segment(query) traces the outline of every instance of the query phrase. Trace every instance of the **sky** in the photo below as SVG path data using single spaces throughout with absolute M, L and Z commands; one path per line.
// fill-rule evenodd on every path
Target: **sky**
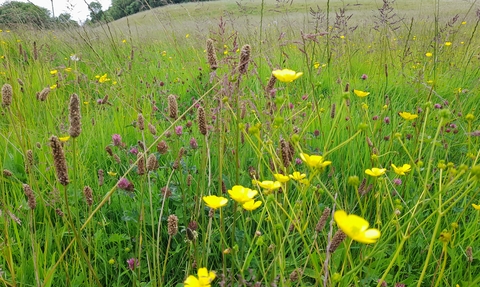
M 72 17 L 73 20 L 80 22 L 84 22 L 87 18 L 90 12 L 89 12 L 87 4 L 82 0 L 53 0 L 54 11 L 56 17 L 62 13 L 69 13 Z M 41 7 L 46 8 L 50 11 L 52 17 L 52 0 L 14 0 L 20 2 L 30 2 L 36 5 Z M 102 10 L 107 10 L 111 4 L 111 0 L 97 0 L 102 6 Z M 4 4 L 8 0 L 0 0 L 0 4 Z M 95 0 L 85 0 L 89 3 L 93 2 Z

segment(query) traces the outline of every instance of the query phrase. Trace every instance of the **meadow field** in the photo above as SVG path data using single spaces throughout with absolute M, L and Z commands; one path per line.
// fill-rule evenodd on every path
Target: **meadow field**
M 37 31 L 22 27 L 0 30 L 0 80 L 2 100 L 0 125 L 0 285 L 4 286 L 256 286 L 445 286 L 480 287 L 480 53 L 480 4 L 475 1 L 354 0 L 300 1 L 221 0 L 166 6 L 93 27 Z

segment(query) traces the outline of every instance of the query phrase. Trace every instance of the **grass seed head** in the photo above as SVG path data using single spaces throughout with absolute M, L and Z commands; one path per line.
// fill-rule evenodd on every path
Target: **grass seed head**
M 69 181 L 67 165 L 66 160 L 64 154 L 62 145 L 59 139 L 55 136 L 51 136 L 50 139 L 50 144 L 52 151 L 57 178 L 60 184 L 65 186 L 69 184 Z
M 13 91 L 13 89 L 11 85 L 9 84 L 4 84 L 2 87 L 1 91 L 2 99 L 2 105 L 6 107 L 10 106 L 12 101 Z
M 69 119 L 70 123 L 69 134 L 72 138 L 75 138 L 79 136 L 81 132 L 81 122 L 80 105 L 80 101 L 78 95 L 74 93 L 75 94 L 72 94 L 70 98 L 69 111 Z
M 210 66 L 210 69 L 215 70 L 218 68 L 218 64 L 216 52 L 214 45 L 214 41 L 212 39 L 208 39 L 206 42 L 207 58 L 208 62 Z

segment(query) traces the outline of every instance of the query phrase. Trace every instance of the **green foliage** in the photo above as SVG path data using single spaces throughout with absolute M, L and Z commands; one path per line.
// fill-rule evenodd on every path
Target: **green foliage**
M 10 1 L 5 3 L 0 6 L 0 24 L 4 27 L 11 27 L 14 25 L 24 25 L 26 24 L 31 25 L 35 28 L 45 28 L 50 27 L 51 23 L 50 13 L 47 9 L 39 7 L 31 3 L 27 3 L 15 1 Z

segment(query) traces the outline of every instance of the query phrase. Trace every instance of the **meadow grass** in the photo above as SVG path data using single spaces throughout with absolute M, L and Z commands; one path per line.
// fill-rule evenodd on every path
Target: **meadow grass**
M 1 175 L 0 228 L 0 282 L 7 286 L 182 286 L 187 277 L 192 286 L 450 286 L 480 286 L 479 205 L 480 155 L 478 111 L 480 44 L 477 31 L 480 20 L 479 6 L 465 1 L 403 1 L 399 3 L 368 1 L 291 2 L 273 1 L 220 1 L 167 6 L 96 27 L 62 31 L 3 30 L 0 34 L 0 76 L 3 81 L 0 126 Z M 341 210 L 363 218 L 382 235 L 368 244 L 358 237 L 359 219 L 340 220 Z M 241 187 L 258 191 L 254 199 L 262 204 L 250 212 L 232 197 Z M 285 68 L 304 73 L 292 82 L 272 81 L 272 71 Z M 225 206 L 209 208 L 203 197 L 214 194 L 228 199 Z M 211 39 L 216 56 L 207 57 L 207 39 Z M 403 175 L 392 167 L 407 164 Z M 307 156 L 323 156 L 316 164 Z M 200 281 L 192 280 L 200 268 Z M 282 176 L 289 181 L 275 183 Z

